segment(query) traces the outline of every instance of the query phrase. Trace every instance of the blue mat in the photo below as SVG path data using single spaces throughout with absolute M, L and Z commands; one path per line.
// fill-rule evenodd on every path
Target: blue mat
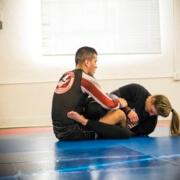
M 121 179 L 126 180 L 180 180 L 180 137 L 142 137 L 123 140 L 93 140 L 87 141 L 65 142 L 57 141 L 52 133 L 44 133 L 41 134 L 38 133 L 34 134 L 16 135 L 0 136 L 0 179 L 6 179 L 10 180 L 12 179 L 51 180 L 55 179 L 66 180 L 119 180 Z

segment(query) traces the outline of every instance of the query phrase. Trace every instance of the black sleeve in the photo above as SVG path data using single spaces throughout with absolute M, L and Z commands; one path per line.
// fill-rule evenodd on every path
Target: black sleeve
M 149 117 L 148 119 L 146 119 L 142 122 L 136 126 L 131 129 L 131 130 L 134 134 L 134 136 L 146 136 L 153 132 L 157 124 L 157 116 L 153 116 Z
M 86 123 L 86 127 L 90 128 L 91 129 L 97 133 L 99 135 L 104 138 L 113 139 L 122 139 L 129 138 L 131 135 L 131 133 L 129 129 L 125 127 L 122 127 L 117 125 L 113 125 L 107 124 L 97 121 L 93 120 L 89 120 L 87 124 Z

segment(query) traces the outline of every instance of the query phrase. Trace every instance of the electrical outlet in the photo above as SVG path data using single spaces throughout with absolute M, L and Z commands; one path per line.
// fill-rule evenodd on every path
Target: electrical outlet
M 180 80 L 180 72 L 175 72 L 173 75 L 173 79 L 176 81 Z

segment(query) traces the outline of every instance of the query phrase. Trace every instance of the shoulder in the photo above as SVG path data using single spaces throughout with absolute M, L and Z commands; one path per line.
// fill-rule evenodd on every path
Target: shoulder
M 143 86 L 139 84 L 132 83 L 130 86 L 132 87 L 130 88 L 137 90 L 135 91 L 139 91 L 139 93 L 141 93 L 145 94 L 150 95 L 149 91 Z
M 133 88 L 142 89 L 146 89 L 141 85 L 136 83 L 133 83 L 129 84 L 129 87 Z
M 127 91 L 134 92 L 143 91 L 147 91 L 142 85 L 134 83 L 130 83 L 132 84 L 128 84 L 123 86 L 118 89 L 121 91 Z
M 130 83 L 132 84 L 128 84 L 120 87 L 119 89 L 125 88 L 130 89 L 139 88 L 143 88 L 144 90 L 144 87 L 142 85 L 134 83 Z
M 97 88 L 99 89 L 100 87 L 100 85 L 96 78 L 92 76 L 87 74 L 84 72 L 82 72 L 81 84 L 82 86 L 86 86 L 87 87 L 88 86 L 92 88 L 96 87 Z
M 97 81 L 96 78 L 82 71 L 82 78 L 86 79 L 90 81 L 96 82 Z

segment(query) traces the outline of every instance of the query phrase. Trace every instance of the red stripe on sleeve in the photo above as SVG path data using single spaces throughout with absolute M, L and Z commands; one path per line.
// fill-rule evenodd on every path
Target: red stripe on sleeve
M 115 100 L 113 100 L 110 98 L 98 88 L 97 84 L 96 84 L 92 82 L 88 81 L 89 80 L 82 77 L 81 84 L 82 86 L 88 94 L 92 96 L 100 105 L 107 109 L 118 109 L 119 107 L 119 102 Z

